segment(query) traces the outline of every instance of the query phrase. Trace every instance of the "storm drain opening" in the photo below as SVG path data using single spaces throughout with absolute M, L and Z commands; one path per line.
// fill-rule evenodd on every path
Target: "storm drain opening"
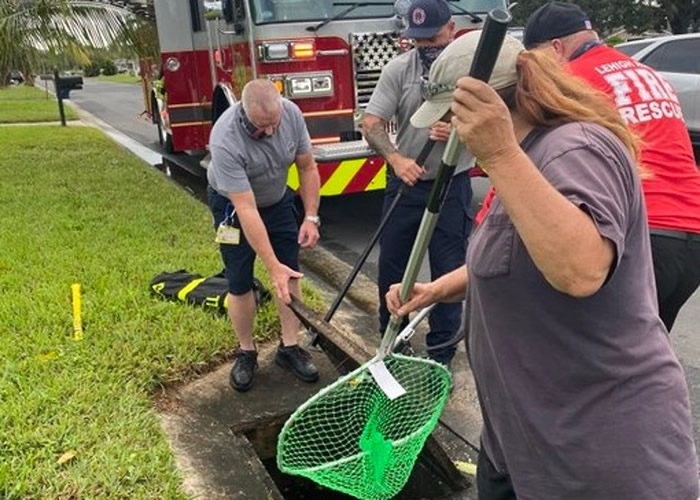
M 323 487 L 306 478 L 283 473 L 277 468 L 276 451 L 277 439 L 282 428 L 289 415 L 264 418 L 251 425 L 235 426 L 231 430 L 249 441 L 265 469 L 283 497 L 288 500 L 315 500 L 321 498 L 325 500 L 340 500 L 353 499 L 354 497 Z M 401 492 L 395 498 L 399 500 L 446 499 L 454 496 L 455 490 L 426 466 L 425 460 L 419 460 L 416 464 L 408 482 Z

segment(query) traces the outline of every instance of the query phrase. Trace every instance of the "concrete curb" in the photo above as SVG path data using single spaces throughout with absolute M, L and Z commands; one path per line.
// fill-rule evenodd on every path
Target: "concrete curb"
M 319 246 L 310 250 L 303 250 L 300 255 L 301 264 L 320 277 L 335 289 L 340 290 L 352 270 L 352 266 L 335 256 L 328 250 Z M 346 296 L 358 307 L 370 315 L 378 315 L 378 295 L 377 284 L 366 275 L 360 272 L 354 281 Z
M 12 127 L 41 126 L 54 126 L 62 124 L 60 121 L 50 121 L 48 122 L 22 122 L 4 123 L 0 123 L 0 127 Z M 71 125 L 84 126 L 90 126 L 76 118 L 76 120 L 68 120 L 68 123 L 71 123 Z
M 300 263 L 335 289 L 339 291 L 351 272 L 352 266 L 335 256 L 328 250 L 319 246 L 310 250 L 303 250 L 300 254 Z M 65 101 L 77 112 L 82 125 L 92 126 L 101 130 L 115 141 L 151 166 L 162 163 L 162 155 L 144 146 L 137 141 L 127 136 L 71 101 Z M 378 293 L 376 283 L 365 274 L 359 273 L 346 296 L 361 309 L 371 315 L 376 315 L 378 311 Z

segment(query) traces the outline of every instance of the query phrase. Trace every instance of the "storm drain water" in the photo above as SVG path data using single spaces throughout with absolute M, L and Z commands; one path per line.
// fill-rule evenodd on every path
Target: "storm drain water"
M 258 427 L 242 432 L 251 444 L 268 473 L 284 498 L 288 500 L 342 500 L 355 498 L 323 487 L 306 478 L 282 473 L 277 467 L 276 458 L 276 450 L 277 438 L 286 419 L 278 418 L 275 423 L 261 422 Z M 415 467 L 409 481 L 396 499 L 400 500 L 443 499 L 455 494 L 447 485 L 418 462 Z

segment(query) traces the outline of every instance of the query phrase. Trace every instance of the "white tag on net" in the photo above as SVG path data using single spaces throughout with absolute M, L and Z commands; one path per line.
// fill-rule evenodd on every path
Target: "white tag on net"
M 369 364 L 368 368 L 372 376 L 380 388 L 389 399 L 393 400 L 405 394 L 407 392 L 392 375 L 387 368 L 384 362 L 382 360 Z

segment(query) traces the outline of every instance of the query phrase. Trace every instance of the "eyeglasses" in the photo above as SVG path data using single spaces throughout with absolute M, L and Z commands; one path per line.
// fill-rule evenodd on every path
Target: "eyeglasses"
M 421 94 L 424 100 L 429 101 L 439 94 L 447 92 L 451 92 L 455 90 L 457 86 L 453 85 L 445 84 L 433 82 L 430 81 L 427 76 L 422 76 L 420 82 Z

